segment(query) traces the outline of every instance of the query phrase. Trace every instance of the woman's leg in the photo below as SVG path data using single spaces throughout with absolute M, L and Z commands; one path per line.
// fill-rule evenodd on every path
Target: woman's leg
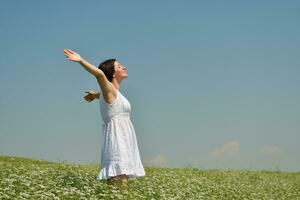
M 120 175 L 119 176 L 120 179 L 124 184 L 128 184 L 128 175 L 124 174 Z
M 124 174 L 120 174 L 122 175 L 115 176 L 108 179 L 108 183 L 111 184 L 118 183 L 116 184 L 120 183 L 125 186 L 127 186 L 128 182 L 128 175 Z

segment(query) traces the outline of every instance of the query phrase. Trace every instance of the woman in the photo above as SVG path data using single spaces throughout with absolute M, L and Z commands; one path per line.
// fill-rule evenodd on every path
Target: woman
M 145 176 L 145 172 L 140 157 L 135 131 L 130 119 L 131 106 L 128 100 L 121 94 L 120 90 L 121 82 L 128 77 L 126 72 L 126 68 L 114 59 L 107 60 L 101 63 L 98 68 L 89 63 L 85 60 L 77 53 L 69 49 L 64 49 L 64 53 L 68 60 L 77 62 L 93 75 L 94 75 L 100 87 L 103 98 L 100 101 L 100 109 L 102 118 L 104 122 L 103 125 L 103 129 L 104 139 L 101 151 L 101 170 L 96 178 L 99 180 L 108 180 L 108 183 L 115 183 L 113 182 L 121 183 L 127 187 L 129 177 L 133 179 L 140 177 Z M 99 98 L 99 94 L 94 92 L 95 97 Z M 90 99 L 87 94 L 86 100 Z

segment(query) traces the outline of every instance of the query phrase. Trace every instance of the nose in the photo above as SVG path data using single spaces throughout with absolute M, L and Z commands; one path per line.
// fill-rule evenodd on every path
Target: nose
M 123 70 L 126 70 L 126 68 L 127 67 L 123 66 Z

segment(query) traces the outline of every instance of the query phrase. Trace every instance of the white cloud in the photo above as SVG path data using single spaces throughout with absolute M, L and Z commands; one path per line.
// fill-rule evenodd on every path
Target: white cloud
M 166 164 L 166 156 L 162 154 L 159 154 L 155 156 L 150 158 L 145 161 L 145 164 L 153 166 L 161 166 Z
M 240 145 L 239 141 L 232 141 L 228 142 L 219 147 L 216 147 L 215 149 L 208 153 L 208 157 L 211 158 L 218 158 L 226 155 L 233 156 L 239 153 Z

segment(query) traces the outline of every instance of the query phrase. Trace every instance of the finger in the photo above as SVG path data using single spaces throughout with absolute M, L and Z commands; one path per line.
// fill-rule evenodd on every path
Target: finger
M 68 49 L 68 53 L 69 52 L 72 54 L 76 52 L 71 51 L 73 50 Z
M 69 56 L 70 55 L 73 55 L 73 53 L 68 51 Z
M 72 53 L 66 50 L 65 49 L 64 54 L 70 55 L 71 53 L 72 55 Z
M 63 54 L 67 57 L 70 57 L 70 54 Z
M 68 54 L 72 53 L 67 49 L 64 49 L 64 53 L 68 53 Z

